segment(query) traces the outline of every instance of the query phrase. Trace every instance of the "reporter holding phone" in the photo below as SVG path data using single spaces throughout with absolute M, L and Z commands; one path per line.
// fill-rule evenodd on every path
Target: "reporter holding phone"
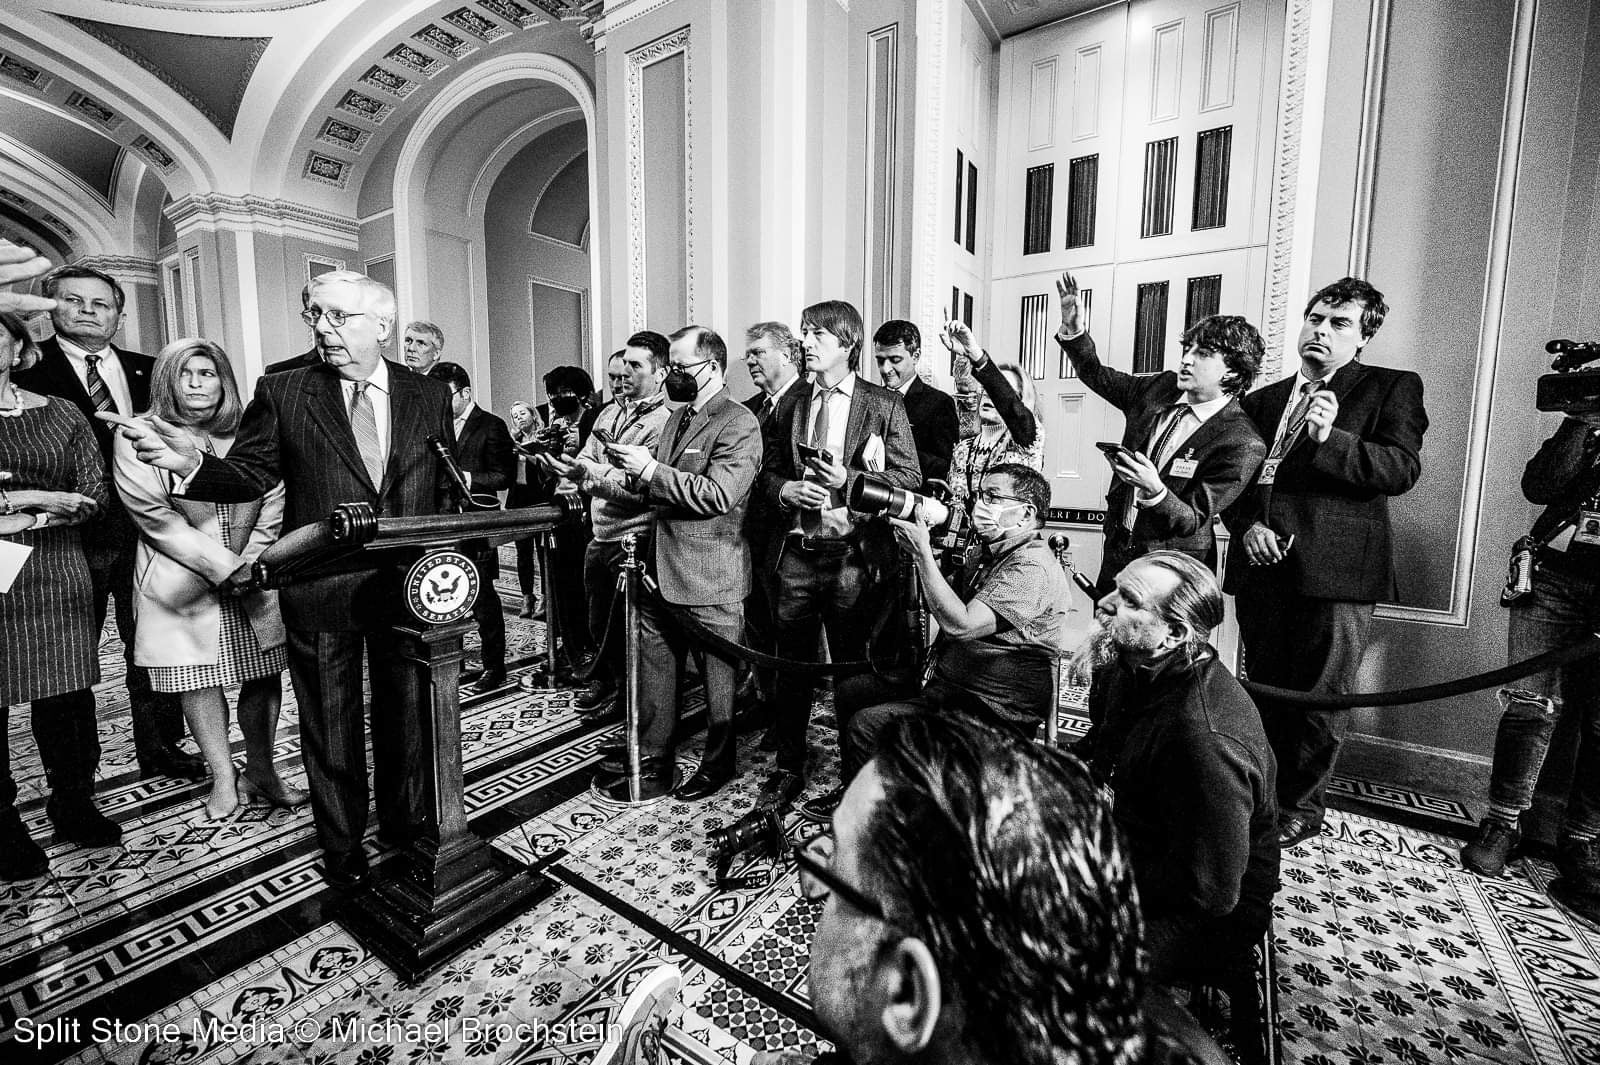
M 1258 332 L 1238 316 L 1210 316 L 1184 332 L 1178 370 L 1140 377 L 1107 367 L 1098 359 L 1093 341 L 1083 327 L 1077 284 L 1069 273 L 1057 282 L 1062 324 L 1055 337 L 1086 386 L 1122 411 L 1126 417 L 1122 444 L 1098 443 L 1115 475 L 1107 493 L 1104 558 L 1097 584 L 1103 595 L 1126 564 L 1151 550 L 1177 550 L 1216 570 L 1219 561 L 1213 522 L 1245 489 L 1266 455 L 1266 445 L 1238 401 L 1252 385 L 1263 359 L 1263 346 Z
M 1388 308 L 1380 292 L 1361 279 L 1346 278 L 1320 289 L 1306 304 L 1298 340 L 1299 365 L 1296 373 L 1246 396 L 1242 407 L 1271 446 L 1258 477 L 1224 518 L 1234 537 L 1223 590 L 1235 594 L 1246 666 L 1253 681 L 1300 691 L 1343 693 L 1353 690 L 1376 602 L 1398 600 L 1388 499 L 1409 491 L 1421 473 L 1420 448 L 1428 424 L 1421 378 L 1414 372 L 1368 365 L 1359 356 L 1383 323 Z M 1325 793 L 1352 711 L 1325 710 L 1256 697 L 1278 765 L 1279 843 L 1287 848 L 1318 833 L 1325 811 Z

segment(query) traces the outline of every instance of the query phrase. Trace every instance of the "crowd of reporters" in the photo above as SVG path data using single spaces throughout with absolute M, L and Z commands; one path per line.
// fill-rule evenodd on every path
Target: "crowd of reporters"
M 934 739 L 912 722 L 957 722 L 954 744 L 1015 760 L 1057 710 L 1060 659 L 1088 689 L 1091 730 L 1065 762 L 1103 787 L 1143 906 L 1149 972 L 1160 983 L 1243 965 L 1269 924 L 1280 851 L 1318 832 L 1348 712 L 1249 696 L 1210 646 L 1228 590 L 1237 597 L 1245 672 L 1283 690 L 1339 694 L 1352 690 L 1375 604 L 1397 593 L 1387 502 L 1416 483 L 1427 420 L 1418 375 L 1360 361 L 1388 310 L 1376 288 L 1349 277 L 1315 292 L 1304 307 L 1295 375 L 1251 392 L 1265 354 L 1259 333 L 1239 316 L 1211 316 L 1185 330 L 1177 370 L 1134 376 L 1100 362 L 1069 274 L 1061 279 L 1058 341 L 1082 382 L 1125 415 L 1122 443 L 1101 445 L 1112 470 L 1093 630 L 1075 651 L 1066 642 L 1072 587 L 1041 533 L 1049 512 L 1042 422 L 1029 375 L 990 356 L 958 321 L 939 329 L 954 374 L 955 396 L 927 384 L 934 368 L 913 322 L 884 321 L 870 335 L 882 385 L 859 374 L 870 334 L 853 305 L 829 300 L 805 308 L 796 324 L 757 322 L 743 336 L 753 396 L 731 397 L 725 340 L 704 326 L 634 333 L 607 361 L 608 401 L 579 366 L 546 373 L 547 404 L 509 403 L 510 426 L 482 406 L 435 324 L 405 327 L 403 364 L 381 357 L 395 329 L 393 294 L 360 274 L 325 274 L 301 293 L 313 348 L 269 369 L 247 407 L 226 353 L 208 340 L 177 340 L 153 360 L 110 346 L 124 302 L 116 281 L 91 269 L 65 267 L 44 282 L 57 339 L 36 345 L 15 315 L 0 316 L 0 537 L 33 553 L 0 603 L 1 703 L 30 702 L 58 842 L 114 845 L 121 830 L 95 808 L 97 646 L 109 595 L 117 605 L 140 769 L 213 780 L 202 816 L 227 818 L 241 803 L 313 804 L 330 881 L 351 886 L 365 878 L 365 755 L 359 699 L 363 642 L 376 697 L 389 654 L 380 632 L 394 598 L 323 589 L 283 603 L 248 582 L 249 563 L 280 533 L 324 516 L 328 480 L 312 442 L 321 430 L 341 439 L 359 493 L 399 514 L 577 499 L 585 517 L 516 550 L 523 616 L 542 612 L 586 724 L 619 721 L 624 683 L 618 571 L 630 542 L 649 573 L 640 607 L 639 782 L 629 781 L 623 748 L 606 750 L 594 786 L 615 798 L 707 799 L 739 776 L 739 733 L 759 731 L 774 760 L 757 802 L 786 808 L 806 792 L 818 761 L 810 726 L 817 677 L 831 671 L 840 776 L 799 806 L 806 819 L 835 826 L 854 783 Z M 1569 422 L 1530 466 L 1529 498 L 1551 503 L 1531 598 L 1513 614 L 1513 650 L 1542 648 L 1582 629 L 1571 591 L 1588 579 L 1566 512 L 1596 505 L 1597 433 Z M 1555 674 L 1507 692 L 1490 813 L 1466 863 L 1489 874 L 1504 866 L 1560 706 Z M 381 840 L 403 843 L 420 820 L 399 737 L 373 719 Z M 1591 773 L 1579 781 L 1562 838 L 1563 869 L 1576 906 L 1600 906 Z M 310 796 L 281 780 L 270 751 L 286 666 L 299 694 Z M 0 829 L 6 879 L 41 875 L 46 859 L 18 819 L 7 751 Z M 505 621 L 492 592 L 478 611 L 482 664 L 463 690 L 487 694 L 507 685 Z M 691 658 L 703 692 L 707 733 L 697 770 L 680 781 L 675 762 Z M 405 426 L 413 416 L 452 441 L 471 494 L 460 501 Z M 940 551 L 929 499 L 970 518 L 971 542 Z M 246 767 L 232 765 L 225 693 L 236 685 Z M 884 515 L 861 501 L 901 492 L 925 502 Z M 203 758 L 178 747 L 180 709 Z M 1218 520 L 1234 542 L 1219 580 Z M 325 612 L 336 601 L 351 617 L 331 627 Z M 1079 827 L 1102 798 L 1080 796 Z M 939 631 L 923 660 L 923 619 Z M 987 915 L 1027 925 L 1037 914 Z

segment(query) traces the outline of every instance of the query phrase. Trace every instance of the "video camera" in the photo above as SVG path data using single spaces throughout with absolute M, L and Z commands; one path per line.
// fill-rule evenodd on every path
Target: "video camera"
M 891 485 L 885 481 L 862 474 L 851 487 L 848 502 L 850 509 L 868 514 L 882 514 L 911 522 L 920 510 L 930 528 L 930 540 L 935 550 L 949 553 L 946 557 L 958 557 L 964 554 L 973 541 L 975 535 L 969 514 L 963 507 L 951 503 L 947 493 L 945 499 L 922 495 Z
M 1557 356 L 1552 365 L 1552 372 L 1541 376 L 1537 381 L 1536 408 L 1541 411 L 1576 415 L 1600 412 L 1600 368 L 1580 369 L 1586 365 L 1600 359 L 1600 342 L 1577 342 L 1565 340 L 1553 340 L 1546 344 L 1546 351 Z

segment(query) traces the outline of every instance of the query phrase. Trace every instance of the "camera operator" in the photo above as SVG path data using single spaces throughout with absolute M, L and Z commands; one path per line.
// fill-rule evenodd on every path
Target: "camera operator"
M 557 639 L 564 654 L 560 667 L 563 680 L 588 668 L 594 648 L 588 632 L 587 608 L 584 602 L 583 565 L 589 534 L 587 523 L 568 523 L 555 530 L 550 539 L 548 585 L 554 594 L 544 602 L 548 638 Z M 593 384 L 587 372 L 578 366 L 556 366 L 542 377 L 549 400 L 535 410 L 545 429 L 540 432 L 537 446 L 523 452 L 553 487 L 552 494 L 578 491 L 558 476 L 550 458 L 575 456 L 587 440 L 598 411 L 587 402 L 593 397 Z M 608 366 L 614 366 L 623 352 L 617 351 L 608 360 Z
M 926 605 L 942 630 L 931 652 L 927 684 L 902 683 L 869 673 L 850 677 L 836 684 L 835 707 L 841 738 L 840 787 L 799 807 L 806 818 L 825 823 L 857 771 L 873 756 L 879 734 L 894 719 L 909 713 L 932 712 L 968 717 L 1029 739 L 1052 708 L 1054 663 L 1065 650 L 1066 611 L 1072 595 L 1066 575 L 1040 532 L 1049 505 L 1050 489 L 1043 475 L 1022 464 L 1005 464 L 988 470 L 973 501 L 973 524 L 982 544 L 952 585 L 941 573 L 920 508 L 915 522 L 889 519 L 901 548 L 912 558 L 924 591 Z
M 653 514 L 643 495 L 628 484 L 626 474 L 605 459 L 604 437 L 654 450 L 669 414 L 662 386 L 668 362 L 669 340 L 658 332 L 642 331 L 630 336 L 621 354 L 610 363 L 619 370 L 613 382 L 613 401 L 602 409 L 588 440 L 572 460 L 552 455 L 548 461 L 555 473 L 575 483 L 590 499 L 593 536 L 585 552 L 584 581 L 587 594 L 589 631 L 601 657 L 592 673 L 589 689 L 576 699 L 584 724 L 601 724 L 621 717 L 616 697 L 623 678 L 621 617 L 622 605 L 615 595 L 617 573 L 623 558 L 623 542 L 629 534 L 637 534 L 640 557 L 650 558 Z M 610 642 L 605 639 L 608 627 L 614 630 Z
M 1463 865 L 1481 875 L 1499 876 L 1520 838 L 1517 818 L 1532 805 L 1535 789 L 1559 717 L 1566 712 L 1578 714 L 1576 766 L 1558 838 L 1558 867 L 1564 878 L 1551 885 L 1551 895 L 1591 920 L 1600 920 L 1600 724 L 1600 671 L 1592 657 L 1561 668 L 1541 671 L 1498 691 L 1504 714 L 1498 726 L 1489 790 L 1490 807 L 1476 839 L 1460 852 Z M 1530 590 L 1507 589 L 1511 609 L 1507 656 L 1514 662 L 1584 640 L 1600 629 L 1600 538 L 1584 532 L 1584 522 L 1600 511 L 1600 413 L 1567 418 L 1525 467 L 1521 490 L 1530 502 L 1546 505 L 1528 537 L 1518 545 L 1533 552 Z

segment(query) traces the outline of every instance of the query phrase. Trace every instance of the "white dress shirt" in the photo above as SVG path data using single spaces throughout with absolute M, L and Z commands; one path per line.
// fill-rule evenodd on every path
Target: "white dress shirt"
M 1224 393 L 1215 399 L 1196 404 L 1188 404 L 1189 414 L 1177 409 L 1161 420 L 1152 438 L 1152 445 L 1161 438 L 1172 418 L 1182 416 L 1182 420 L 1166 442 L 1165 455 L 1148 455 L 1159 471 L 1168 459 L 1181 453 L 1182 445 L 1203 425 L 1223 409 L 1233 398 L 1230 394 Z M 1156 505 L 1168 494 L 1164 485 L 1160 492 L 1147 498 L 1135 492 L 1135 502 L 1138 507 L 1145 508 Z
M 117 407 L 117 412 L 127 417 L 144 412 L 134 411 L 129 386 L 120 361 L 110 346 L 105 346 L 97 352 L 91 352 L 58 334 L 57 339 L 75 374 L 88 393 L 88 371 L 87 356 L 91 354 L 100 356 L 96 368 L 98 374 L 107 387 Z
M 829 407 L 828 435 L 820 445 L 832 453 L 837 463 L 846 464 L 847 460 L 844 452 L 850 412 L 857 375 L 851 371 L 837 384 L 838 393 L 826 396 Z M 825 537 L 842 538 L 849 535 L 853 529 L 841 489 L 832 491 L 832 505 L 821 510 L 817 533 Z M 806 430 L 802 440 L 808 442 L 812 441 L 817 419 L 822 408 L 823 386 L 820 380 L 813 380 L 813 401 L 809 408 Z M 801 479 L 814 480 L 808 471 Z M 797 515 L 796 530 L 800 527 Z
M 1292 414 L 1301 399 L 1303 387 L 1314 379 L 1306 377 L 1302 369 L 1296 373 L 1290 395 L 1282 413 L 1269 451 L 1275 450 L 1282 438 Z M 1321 378 L 1319 390 L 1327 388 L 1338 371 L 1336 370 Z

